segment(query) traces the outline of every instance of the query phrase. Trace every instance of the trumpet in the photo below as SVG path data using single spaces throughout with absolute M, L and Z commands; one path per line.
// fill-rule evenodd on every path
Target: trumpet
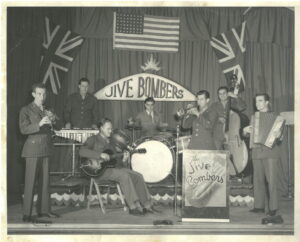
M 184 116 L 188 111 L 194 108 L 197 108 L 197 104 L 189 104 L 184 108 L 178 109 L 176 113 L 177 116 L 180 117 Z

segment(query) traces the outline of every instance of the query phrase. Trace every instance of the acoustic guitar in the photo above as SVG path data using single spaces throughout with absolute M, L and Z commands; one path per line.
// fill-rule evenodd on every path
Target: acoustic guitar
M 102 152 L 109 155 L 109 160 L 107 161 L 103 159 L 93 159 L 81 157 L 81 164 L 80 168 L 86 175 L 90 177 L 94 177 L 101 176 L 104 172 L 106 168 L 114 168 L 116 164 L 118 159 L 123 157 L 123 152 L 121 153 L 116 153 L 112 150 L 111 149 L 107 149 Z M 143 154 L 146 153 L 146 149 L 142 148 L 142 149 L 129 150 L 130 155 L 137 153 Z
M 226 121 L 224 127 L 224 131 L 225 141 L 224 145 L 226 150 L 230 152 L 229 173 L 231 175 L 237 175 L 241 173 L 245 168 L 248 162 L 248 151 L 245 142 L 241 139 L 240 134 L 240 130 L 241 124 L 239 115 L 235 111 L 231 110 L 231 97 L 227 97 L 229 98 L 228 102 L 228 106 L 226 116 Z M 237 95 L 239 91 L 239 84 L 236 82 L 234 82 L 233 85 L 234 90 L 233 91 L 234 94 Z

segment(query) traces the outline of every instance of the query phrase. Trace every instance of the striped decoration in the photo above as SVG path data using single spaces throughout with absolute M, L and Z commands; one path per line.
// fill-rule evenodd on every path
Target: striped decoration
M 157 52 L 178 52 L 179 42 L 179 38 L 180 22 L 179 18 L 169 17 L 163 17 L 147 15 L 135 15 L 131 14 L 119 13 L 114 12 L 113 40 L 113 48 L 118 49 L 139 50 Z

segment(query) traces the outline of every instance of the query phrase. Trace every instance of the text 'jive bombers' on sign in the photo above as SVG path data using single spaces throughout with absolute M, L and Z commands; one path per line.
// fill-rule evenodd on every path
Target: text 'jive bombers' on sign
M 101 89 L 95 93 L 95 97 L 100 100 L 143 100 L 147 97 L 152 97 L 159 101 L 194 101 L 196 96 L 185 88 L 175 82 L 163 77 L 153 74 L 145 73 L 141 73 L 130 76 L 125 77 L 110 84 Z

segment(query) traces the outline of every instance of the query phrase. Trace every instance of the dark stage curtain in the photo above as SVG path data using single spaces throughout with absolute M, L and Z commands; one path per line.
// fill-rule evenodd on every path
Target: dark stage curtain
M 8 194 L 18 193 L 18 188 L 23 175 L 23 168 L 20 159 L 20 152 L 25 138 L 19 134 L 17 124 L 18 112 L 28 101 L 24 94 L 35 81 L 38 75 L 42 26 L 44 16 L 50 16 L 54 22 L 64 25 L 86 38 L 65 79 L 59 96 L 50 95 L 50 101 L 60 116 L 67 95 L 77 90 L 77 84 L 79 79 L 85 75 L 91 82 L 91 91 L 95 92 L 114 81 L 126 76 L 142 72 L 140 67 L 149 57 L 151 53 L 140 51 L 114 51 L 112 47 L 112 16 L 114 10 L 132 13 L 142 13 L 166 16 L 177 16 L 181 18 L 180 47 L 178 53 L 153 53 L 154 57 L 159 61 L 162 68 L 157 74 L 173 80 L 195 93 L 201 89 L 207 89 L 211 94 L 211 102 L 217 101 L 217 88 L 221 85 L 227 85 L 209 41 L 210 37 L 221 33 L 241 24 L 243 20 L 247 20 L 246 64 L 246 90 L 242 95 L 248 105 L 245 114 L 249 116 L 253 113 L 253 96 L 258 92 L 268 92 L 272 98 L 273 109 L 278 112 L 285 111 L 290 111 L 294 109 L 294 13 L 286 8 L 252 8 L 246 16 L 242 15 L 246 8 L 102 8 L 86 8 L 19 8 L 9 9 L 8 14 L 8 141 Z M 133 116 L 143 109 L 143 103 L 139 101 L 99 101 L 99 110 L 102 117 L 108 117 L 112 119 L 115 127 L 123 128 L 128 117 Z M 173 115 L 178 107 L 182 107 L 183 103 L 173 102 L 157 102 L 157 110 L 163 114 L 163 118 L 173 128 L 176 124 Z M 287 143 L 285 138 L 282 144 L 281 174 L 279 178 L 281 192 L 286 191 L 287 183 Z M 53 160 L 52 169 L 59 169 L 59 161 Z M 18 176 L 10 176 L 16 172 Z

